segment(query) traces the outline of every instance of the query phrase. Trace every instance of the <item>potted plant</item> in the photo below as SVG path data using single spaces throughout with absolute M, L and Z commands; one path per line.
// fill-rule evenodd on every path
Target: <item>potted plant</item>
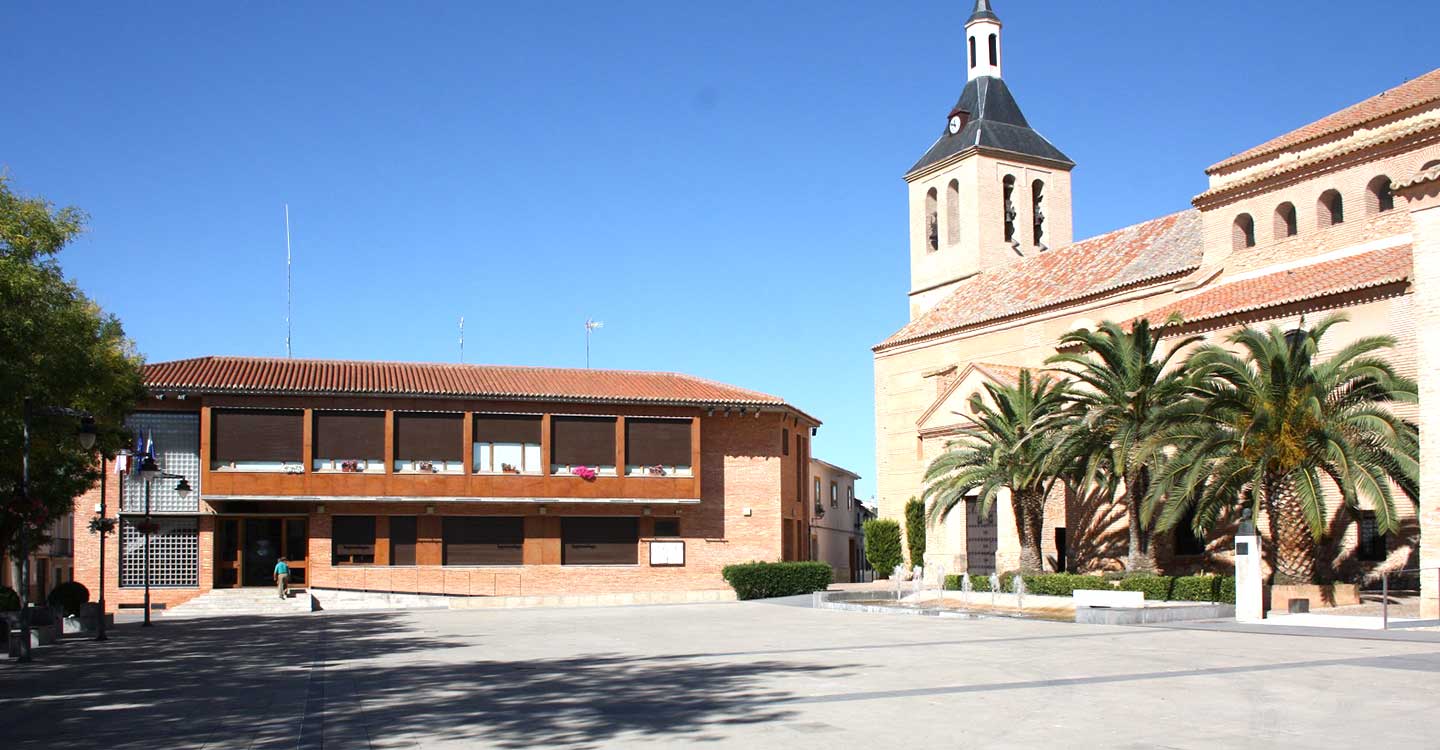
M 508 463 L 502 463 L 501 468 L 502 472 L 508 474 L 519 474 L 520 472 L 519 468 L 512 464 Z
M 588 481 L 592 481 L 597 477 L 598 473 L 596 469 L 586 466 L 575 466 L 571 468 L 571 473 L 576 476 Z
M 647 473 L 651 476 L 666 476 L 667 473 L 663 465 L 655 465 L 653 466 L 647 467 Z

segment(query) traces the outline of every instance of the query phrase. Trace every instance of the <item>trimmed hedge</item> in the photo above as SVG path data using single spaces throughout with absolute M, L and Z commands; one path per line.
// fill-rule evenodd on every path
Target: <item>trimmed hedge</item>
M 1146 600 L 1169 600 L 1174 579 L 1169 577 L 1149 574 L 1128 576 L 1119 582 L 1118 589 L 1124 591 L 1138 591 L 1143 593 Z
M 923 501 L 913 497 L 906 503 L 904 508 L 906 539 L 906 544 L 908 549 L 911 567 L 924 566 L 924 556 L 926 548 L 926 530 L 925 507 Z
M 1077 589 L 1108 589 L 1113 588 L 1111 583 L 1098 576 L 1060 573 L 1028 575 L 1024 576 L 1027 593 L 1034 595 L 1069 596 Z M 971 574 L 972 591 L 986 592 L 990 591 L 990 581 L 987 575 Z M 1000 574 L 1001 591 L 1013 592 L 1013 573 Z M 951 590 L 961 590 L 960 575 L 946 576 L 945 588 Z
M 864 522 L 863 529 L 866 559 L 874 570 L 877 579 L 888 579 L 893 573 L 894 568 L 904 563 L 901 545 L 900 525 L 892 519 L 872 519 Z
M 47 599 L 47 603 L 62 610 L 65 615 L 78 615 L 82 606 L 89 601 L 89 590 L 82 584 L 75 581 L 68 581 L 58 585 L 52 590 Z
M 0 586 L 0 612 L 11 611 L 18 611 L 20 602 L 18 594 L 15 590 L 5 586 Z
M 1076 589 L 1141 591 L 1147 600 L 1163 600 L 1209 602 L 1235 604 L 1235 580 L 1232 576 L 1202 575 L 1173 577 L 1148 574 L 1134 575 L 1116 580 L 1104 575 L 1057 574 L 1024 575 L 1027 593 L 1036 595 L 1071 596 Z M 990 592 L 989 575 L 970 574 L 972 590 L 976 592 Z M 961 590 L 960 574 L 945 576 L 945 590 Z M 1002 592 L 1011 592 L 1014 573 L 1002 573 L 1000 577 Z
M 753 562 L 726 566 L 722 570 L 722 576 L 734 589 L 739 599 L 745 600 L 805 594 L 826 589 L 833 580 L 833 568 L 826 562 Z

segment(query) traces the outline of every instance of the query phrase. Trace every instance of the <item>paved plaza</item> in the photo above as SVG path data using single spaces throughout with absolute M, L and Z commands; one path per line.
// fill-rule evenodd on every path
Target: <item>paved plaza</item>
M 38 651 L 33 666 L 0 663 L 0 745 L 9 750 L 48 748 L 587 748 L 701 746 L 710 748 L 1067 747 L 1143 748 L 1284 747 L 1435 747 L 1440 674 L 1440 641 L 1433 635 L 1334 637 L 1151 627 L 1108 627 L 1002 619 L 966 620 L 825 611 L 770 602 L 616 608 L 342 613 L 263 618 L 161 620 L 151 631 L 123 623 L 106 644 L 78 640 Z

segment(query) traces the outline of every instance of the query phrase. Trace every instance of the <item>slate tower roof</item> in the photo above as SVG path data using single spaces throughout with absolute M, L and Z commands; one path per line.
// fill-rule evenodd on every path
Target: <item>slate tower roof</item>
M 976 68 L 971 60 L 971 75 L 950 115 L 959 114 L 965 125 L 956 133 L 950 133 L 947 122 L 942 124 L 940 137 L 907 172 L 907 176 L 925 167 L 971 149 L 989 150 L 1038 159 L 1065 169 L 1073 168 L 1074 162 L 1043 136 L 1031 128 L 1014 97 L 999 74 L 998 66 L 993 65 L 995 52 L 991 49 L 992 66 Z M 967 21 L 967 27 L 978 23 L 999 32 L 999 21 L 988 0 L 977 0 L 973 13 Z M 975 75 L 990 72 L 995 75 Z M 971 55 L 977 54 L 972 46 Z

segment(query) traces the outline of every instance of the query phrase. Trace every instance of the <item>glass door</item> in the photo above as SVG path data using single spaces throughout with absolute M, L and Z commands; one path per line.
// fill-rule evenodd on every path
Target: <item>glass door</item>
M 282 542 L 282 553 L 286 558 L 291 574 L 290 581 L 291 585 L 299 586 L 305 584 L 308 565 L 307 555 L 308 541 L 308 520 L 304 518 L 290 518 L 283 521 L 284 534 Z
M 274 568 L 278 559 L 282 554 L 282 520 L 269 518 L 246 518 L 243 523 L 243 586 L 265 586 L 274 585 Z

